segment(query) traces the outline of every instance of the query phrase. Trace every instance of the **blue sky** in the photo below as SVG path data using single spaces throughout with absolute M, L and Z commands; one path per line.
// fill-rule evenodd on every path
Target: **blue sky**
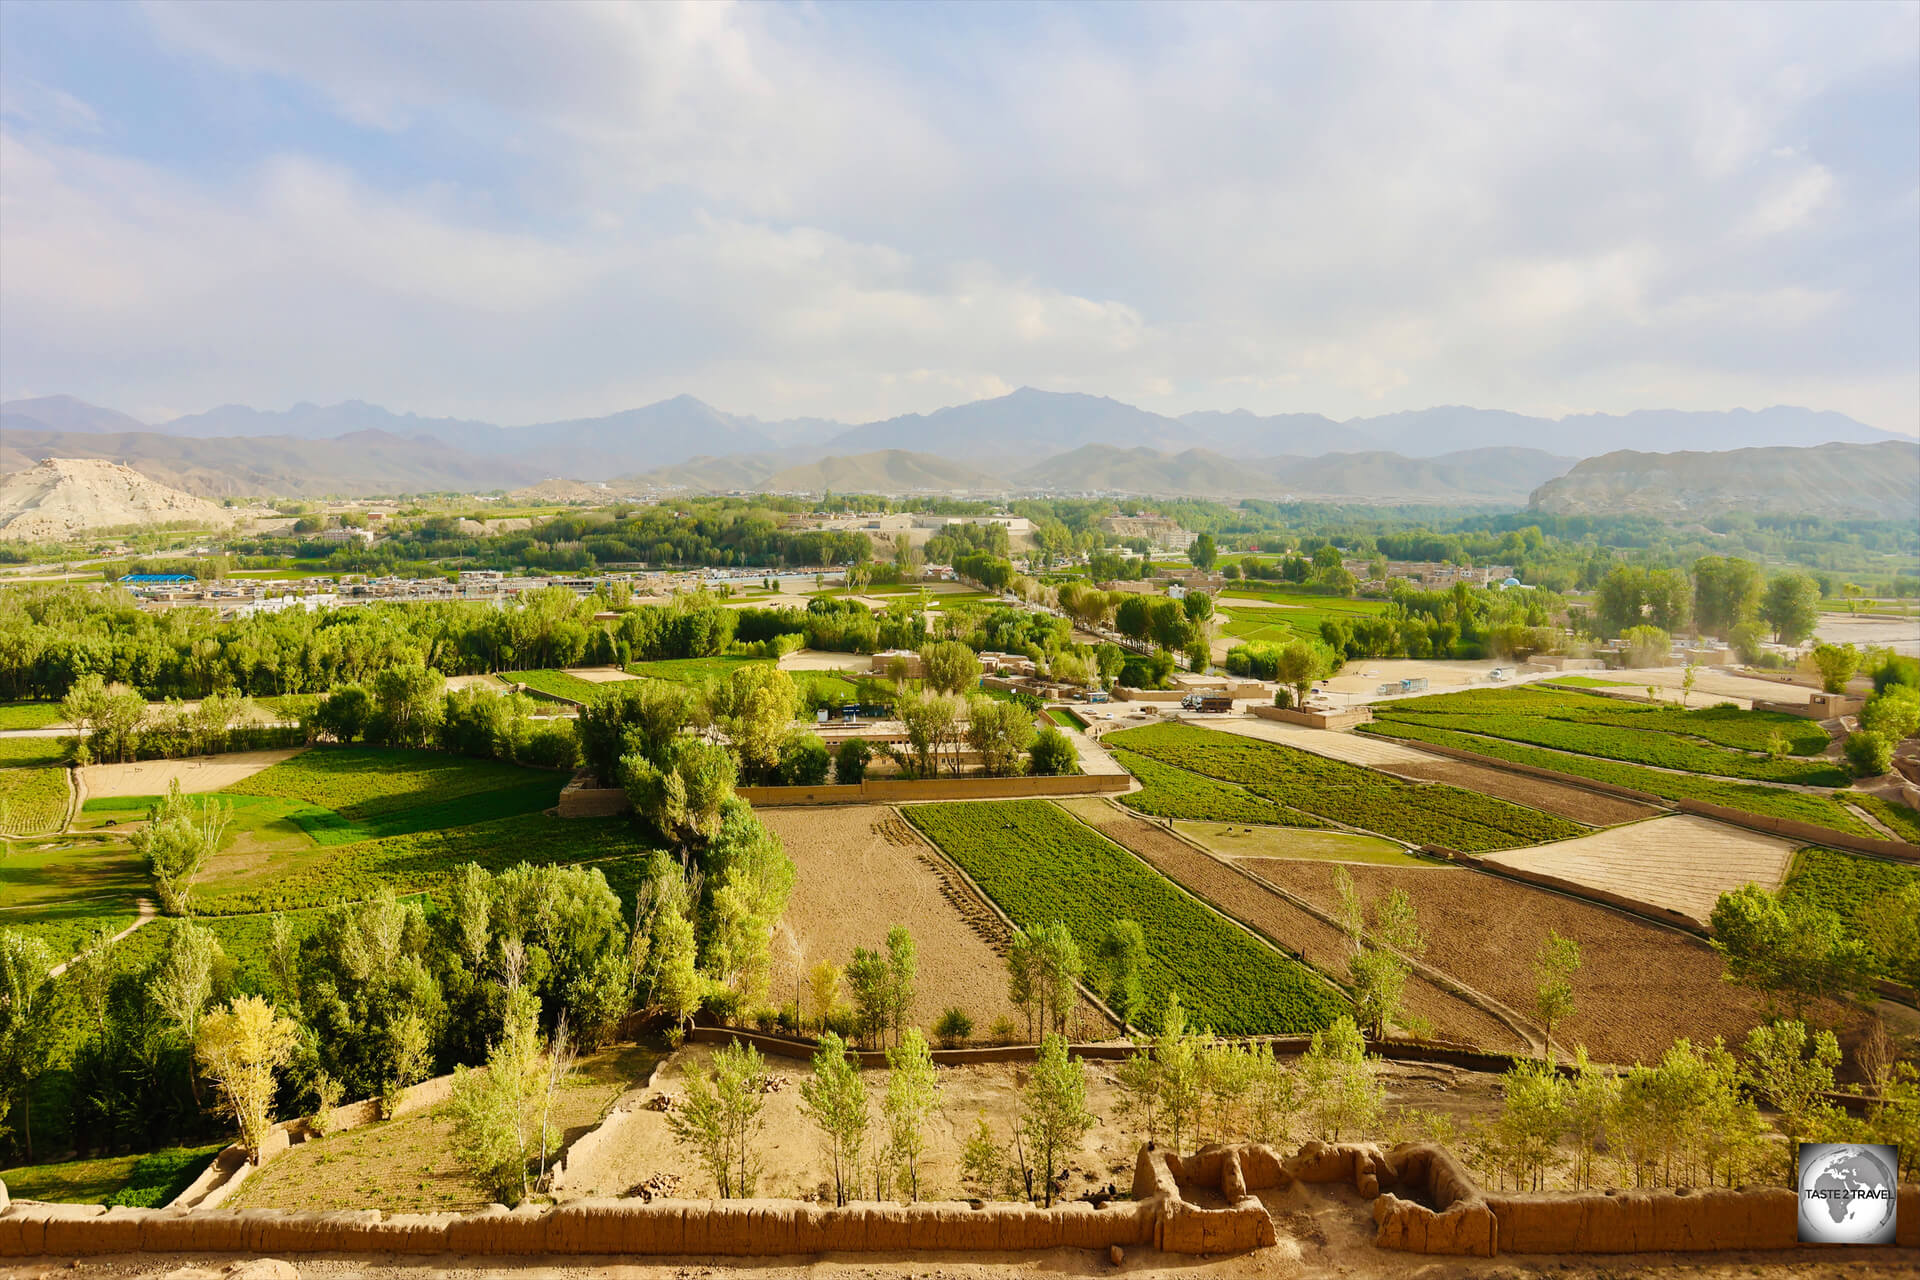
M 1355 416 L 1455 402 L 1541 413 L 1809 404 L 1894 430 L 1920 430 L 1920 5 L 858 5 L 54 4 L 9 0 L 0 30 L 0 395 L 73 394 L 154 420 L 235 400 L 266 407 L 359 397 L 404 410 L 518 422 L 612 411 L 685 391 L 740 413 L 876 418 L 1033 386 L 1107 394 L 1165 412 L 1231 407 Z

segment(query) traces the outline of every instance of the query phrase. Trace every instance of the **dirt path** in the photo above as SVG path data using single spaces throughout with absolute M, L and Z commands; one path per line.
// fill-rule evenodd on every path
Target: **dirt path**
M 1205 727 L 1300 749 L 1355 765 L 1386 768 L 1402 764 L 1430 764 L 1435 757 L 1387 739 L 1252 718 L 1221 717 L 1205 720 Z
M 1486 855 L 1491 862 L 1550 875 L 1684 913 L 1704 924 L 1720 894 L 1751 882 L 1775 890 L 1783 883 L 1796 844 L 1689 815 L 1673 815 L 1556 843 Z
M 104 946 L 112 946 L 146 925 L 158 917 L 157 906 L 150 900 L 143 898 L 137 900 L 137 918 L 133 923 L 107 940 Z M 82 956 L 77 955 L 51 968 L 48 975 L 50 979 L 57 979 L 65 973 L 73 962 Z
M 1234 866 L 1159 826 L 1104 800 L 1084 799 L 1056 802 L 1206 902 L 1297 955 L 1324 974 L 1344 977 L 1350 946 L 1343 932 L 1329 921 L 1281 891 L 1237 870 Z M 1417 972 L 1409 980 L 1405 998 L 1407 1012 L 1430 1023 L 1437 1036 L 1496 1052 L 1525 1052 L 1535 1047 L 1538 1037 L 1510 1014 L 1502 1017 L 1431 977 Z

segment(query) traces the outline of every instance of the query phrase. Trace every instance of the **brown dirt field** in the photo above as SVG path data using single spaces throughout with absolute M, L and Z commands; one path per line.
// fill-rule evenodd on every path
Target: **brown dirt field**
M 1721 980 L 1722 963 L 1704 942 L 1610 910 L 1470 869 L 1352 866 L 1347 869 L 1363 894 L 1374 895 L 1399 887 L 1411 896 L 1428 939 L 1427 962 L 1523 1012 L 1531 1011 L 1535 989 L 1531 961 L 1550 931 L 1578 941 L 1583 965 L 1574 977 L 1576 1013 L 1554 1036 L 1564 1050 L 1583 1042 L 1600 1061 L 1623 1063 L 1656 1060 L 1677 1036 L 1708 1043 L 1717 1035 L 1734 1042 L 1761 1019 L 1757 998 Z M 1334 904 L 1333 867 L 1311 861 L 1246 860 L 1247 869 L 1325 909 Z
M 398 1212 L 466 1211 L 484 1208 L 494 1197 L 477 1189 L 462 1173 L 451 1151 L 452 1124 L 444 1105 L 394 1120 L 343 1131 L 296 1145 L 252 1175 L 226 1206 L 232 1208 L 280 1208 L 294 1210 L 377 1208 Z M 568 1145 L 599 1125 L 609 1106 L 638 1082 L 643 1084 L 660 1058 L 656 1049 L 624 1044 L 584 1057 L 556 1102 L 555 1119 Z
M 1699 922 L 1706 922 L 1720 894 L 1752 882 L 1772 891 L 1783 883 L 1796 845 L 1790 842 L 1690 815 L 1675 815 L 1545 845 L 1488 854 L 1489 861 L 1597 888 L 1632 900 L 1676 910 Z
M 652 1088 L 634 1088 L 616 1102 L 595 1142 L 582 1144 L 556 1181 L 554 1196 L 560 1201 L 625 1194 L 656 1172 L 679 1173 L 681 1197 L 708 1197 L 715 1188 L 694 1157 L 674 1144 L 663 1113 L 645 1109 L 644 1102 L 655 1092 L 679 1094 L 689 1065 L 707 1062 L 714 1048 L 704 1044 L 685 1047 L 660 1067 Z M 1027 1065 L 1010 1063 L 937 1068 L 941 1105 L 927 1127 L 928 1147 L 922 1168 L 922 1199 L 960 1198 L 959 1151 L 981 1115 L 1000 1140 L 1007 1140 L 1018 1118 Z M 758 1194 L 772 1197 L 831 1198 L 828 1168 L 821 1154 L 819 1133 L 802 1113 L 798 1085 L 811 1071 L 805 1061 L 767 1058 L 768 1072 L 789 1082 L 766 1098 L 764 1139 L 757 1145 L 765 1163 Z M 1071 1195 L 1111 1182 L 1124 1191 L 1130 1184 L 1138 1144 L 1118 1124 L 1118 1094 L 1111 1063 L 1084 1063 L 1088 1109 L 1100 1120 L 1071 1164 Z M 1391 1102 L 1454 1115 L 1458 1124 L 1498 1112 L 1498 1077 L 1421 1064 L 1383 1064 Z M 885 1094 L 887 1071 L 874 1068 L 863 1072 L 874 1117 Z
M 1349 953 L 1345 934 L 1276 893 L 1266 890 L 1219 859 L 1198 850 L 1155 824 L 1120 811 L 1101 799 L 1059 802 L 1070 811 L 1211 905 L 1285 945 L 1325 974 L 1344 974 Z M 1409 980 L 1405 995 L 1406 1011 L 1431 1023 L 1436 1035 L 1495 1052 L 1525 1052 L 1527 1044 L 1498 1019 L 1416 973 Z M 1438 874 L 1454 876 L 1462 873 L 1443 867 Z
M 81 771 L 88 798 L 159 795 L 167 792 L 170 782 L 177 778 L 186 793 L 213 792 L 251 776 L 300 753 L 304 748 L 233 753 L 215 756 L 87 766 Z
M 1471 763 L 1433 759 L 1426 763 L 1408 762 L 1388 765 L 1389 772 L 1420 780 L 1449 784 L 1510 801 L 1593 826 L 1612 826 L 1654 817 L 1662 811 L 1652 806 Z
M 880 949 L 892 925 L 906 925 L 919 947 L 913 1022 L 929 1029 L 947 1007 L 960 1007 L 974 1019 L 976 1038 L 984 1038 L 995 1019 L 1004 1016 L 1024 1027 L 1024 1020 L 1007 998 L 1003 957 L 1008 933 L 1003 923 L 941 856 L 889 806 L 839 806 L 816 808 L 775 808 L 758 811 L 762 821 L 780 838 L 797 871 L 796 886 L 775 938 L 772 998 L 778 1004 L 792 1003 L 795 991 L 795 943 L 799 946 L 801 974 L 823 959 L 844 967 L 856 946 Z M 1091 1019 L 1099 1016 L 1089 1007 L 1082 1011 Z

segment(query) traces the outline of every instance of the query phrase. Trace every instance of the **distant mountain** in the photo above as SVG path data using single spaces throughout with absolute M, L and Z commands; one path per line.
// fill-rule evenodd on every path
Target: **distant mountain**
M 1532 508 L 1551 514 L 1635 514 L 1695 518 L 1736 510 L 1754 513 L 1913 520 L 1920 509 L 1920 442 L 1890 440 L 1871 444 L 1835 443 L 1806 448 L 1778 447 L 1712 452 L 1649 453 L 1623 450 L 1583 461 L 1562 477 L 1543 484 L 1531 497 Z
M 698 493 L 721 493 L 762 488 L 764 484 L 780 467 L 776 455 L 761 454 L 730 457 L 698 456 L 671 466 L 619 477 L 610 483 L 632 489 L 682 489 Z
M 1199 448 L 1171 455 L 1144 448 L 1125 450 L 1093 444 L 1047 460 L 1010 478 L 1014 486 L 1067 492 L 1104 491 L 1167 496 L 1361 498 L 1395 502 L 1518 502 L 1543 480 L 1561 474 L 1574 460 L 1533 450 L 1499 448 L 1467 451 L 1435 458 L 1412 458 L 1384 451 L 1327 454 L 1317 457 L 1286 456 L 1262 459 L 1233 459 Z
M 976 463 L 1043 457 L 1095 443 L 1168 449 L 1193 443 L 1181 422 L 1104 397 L 1022 388 L 1006 396 L 945 408 L 929 414 L 911 414 L 856 427 L 826 442 L 833 453 L 859 453 L 884 449 L 938 450 L 942 455 Z
M 1376 446 L 1412 456 L 1429 456 L 1491 446 L 1528 447 L 1573 457 L 1590 457 L 1600 450 L 1636 449 L 1655 452 L 1676 449 L 1721 450 L 1753 446 L 1810 446 L 1832 442 L 1869 442 L 1911 439 L 1864 425 L 1841 414 L 1781 406 L 1755 411 L 1741 409 L 1707 412 L 1648 410 L 1621 415 L 1589 414 L 1554 420 L 1495 410 L 1449 406 L 1350 420 L 1345 426 L 1359 429 L 1379 442 Z
M 150 430 L 147 425 L 123 413 L 89 404 L 70 396 L 58 395 L 48 397 L 12 400 L 0 405 L 0 431 L 113 432 Z
M 1181 415 L 1179 421 L 1191 429 L 1195 442 L 1215 451 L 1241 457 L 1285 455 L 1311 456 L 1333 450 L 1356 451 L 1379 448 L 1379 439 L 1352 424 L 1342 424 L 1318 414 L 1287 414 L 1260 416 L 1242 408 L 1231 412 L 1201 411 Z
M 429 435 L 453 445 L 484 448 L 482 440 L 502 430 L 492 424 L 449 418 L 423 418 L 411 413 L 397 414 L 381 406 L 355 400 L 324 406 L 302 402 L 285 411 L 261 410 L 233 403 L 143 429 L 171 435 L 199 438 L 242 437 L 286 437 L 309 440 L 332 439 L 363 431 L 376 431 L 402 437 Z
M 351 496 L 432 491 L 483 491 L 524 486 L 551 474 L 548 470 L 517 460 L 479 457 L 453 450 L 429 438 L 408 439 L 378 431 L 357 432 L 336 440 L 302 440 L 285 437 L 199 439 L 144 432 L 101 434 L 9 430 L 0 437 L 0 471 L 22 469 L 45 457 L 94 458 L 124 463 L 169 486 L 203 497 L 254 496 Z
M 1004 487 L 1004 483 L 985 473 L 938 456 L 901 450 L 885 450 L 847 457 L 835 456 L 778 471 L 759 486 L 770 491 L 816 493 L 825 491 L 890 494 L 921 492 L 992 491 Z

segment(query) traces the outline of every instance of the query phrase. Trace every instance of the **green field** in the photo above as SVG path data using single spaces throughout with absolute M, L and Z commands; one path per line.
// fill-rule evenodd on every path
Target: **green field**
M 223 1147 L 219 1144 L 196 1148 L 178 1148 L 143 1154 L 17 1167 L 0 1171 L 0 1180 L 14 1199 L 29 1199 L 57 1203 L 121 1205 L 154 1209 L 165 1205 L 192 1183 Z
M 1899 838 L 1911 843 L 1920 843 L 1920 812 L 1903 804 L 1892 802 L 1880 796 L 1862 793 L 1848 793 L 1847 800 L 1865 810 L 1894 832 Z
M 31 767 L 13 767 L 0 769 L 0 834 L 16 836 L 30 835 L 53 830 L 60 826 L 69 802 L 69 784 L 66 770 L 56 765 Z
M 1669 800 L 1693 799 L 1761 815 L 1805 822 L 1853 835 L 1878 836 L 1831 796 L 1643 768 L 1631 764 L 1545 749 L 1404 720 L 1376 720 L 1359 731 L 1405 740 L 1459 748 L 1488 756 L 1635 789 Z
M 276 798 L 292 805 L 276 817 L 290 821 L 325 846 L 478 823 L 551 808 L 568 779 L 564 773 L 431 752 L 369 747 L 314 748 L 223 789 L 226 795 Z
M 1558 686 L 1570 686 L 1578 688 L 1597 688 L 1612 687 L 1627 688 L 1634 687 L 1628 682 L 1580 675 L 1554 677 L 1549 683 Z
M 0 768 L 54 765 L 63 763 L 66 757 L 66 739 L 58 737 L 35 736 L 0 738 Z
M 1920 880 L 1920 866 L 1912 866 L 1820 848 L 1808 848 L 1797 851 L 1782 893 L 1786 896 L 1803 898 L 1835 912 L 1857 931 L 1866 909 L 1883 896 Z
M 1376 715 L 1398 719 L 1527 718 L 1589 726 L 1607 726 L 1638 731 L 1649 736 L 1668 735 L 1746 752 L 1765 753 L 1777 733 L 1791 756 L 1818 756 L 1827 749 L 1830 739 L 1815 721 L 1775 712 L 1743 710 L 1725 704 L 1689 710 L 1669 704 L 1642 704 L 1591 694 L 1527 687 L 1503 690 L 1472 690 L 1398 701 L 1376 708 Z
M 1241 787 L 1157 761 L 1152 758 L 1112 746 L 1112 756 L 1142 783 L 1143 790 L 1119 796 L 1121 804 L 1145 814 L 1161 818 L 1265 824 L 1313 828 L 1325 825 L 1320 819 L 1254 794 Z
M 57 702 L 30 702 L 0 702 L 0 730 L 20 730 L 45 728 L 61 723 L 61 704 Z
M 740 666 L 769 660 L 744 656 L 725 655 L 721 656 L 628 663 L 625 669 L 629 674 L 641 677 L 697 686 L 724 679 Z
M 1535 845 L 1583 834 L 1589 829 L 1571 821 L 1451 786 L 1411 783 L 1368 769 L 1282 745 L 1185 725 L 1152 725 L 1108 736 L 1107 741 L 1188 772 L 1243 785 L 1255 795 L 1318 817 L 1411 844 L 1434 844 L 1465 852 L 1487 852 Z
M 529 690 L 581 703 L 590 702 L 607 687 L 607 683 L 589 681 L 563 670 L 545 669 L 534 669 L 522 671 L 498 673 L 499 678 L 525 685 Z
M 147 890 L 149 880 L 143 860 L 121 839 L 83 834 L 71 834 L 40 839 L 8 842 L 0 859 L 0 906 L 10 916 L 41 918 L 51 909 L 84 906 L 95 912 L 124 905 L 131 912 L 133 900 Z
M 1320 638 L 1320 622 L 1330 619 L 1346 620 L 1383 615 L 1387 601 L 1338 597 L 1259 592 L 1257 588 L 1233 587 L 1217 601 L 1218 609 L 1229 616 L 1223 632 L 1234 639 L 1250 642 L 1283 643 L 1300 637 Z
M 1441 865 L 1434 860 L 1407 853 L 1399 845 L 1376 837 L 1346 832 L 1237 825 L 1215 822 L 1176 822 L 1176 828 L 1191 839 L 1224 856 L 1243 858 L 1282 858 L 1426 867 Z
M 1087 956 L 1115 919 L 1132 919 L 1142 927 L 1151 959 L 1144 978 L 1149 1010 L 1160 1010 L 1169 991 L 1178 989 L 1194 1022 L 1222 1034 L 1294 1033 L 1325 1025 L 1344 1011 L 1344 1001 L 1318 975 L 1228 922 L 1143 863 L 1047 801 L 1025 800 L 986 803 L 914 805 L 902 809 L 908 819 L 946 852 L 1018 923 L 1028 928 L 1064 921 Z

